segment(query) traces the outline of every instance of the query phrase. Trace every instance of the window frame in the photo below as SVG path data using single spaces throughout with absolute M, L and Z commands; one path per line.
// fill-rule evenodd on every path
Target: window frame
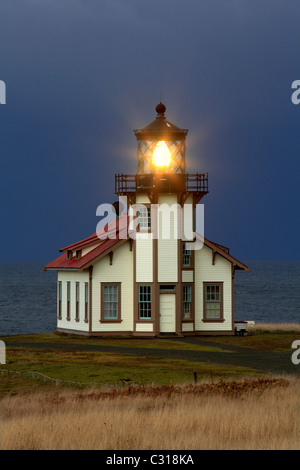
M 86 282 L 84 284 L 84 319 L 85 323 L 88 323 L 89 315 L 89 284 L 90 283 Z
M 137 211 L 137 221 L 138 221 L 136 229 L 137 232 L 146 233 L 151 233 L 151 204 L 148 203 L 144 204 L 140 203 L 142 204 L 137 204 L 136 213 Z M 147 212 L 148 227 L 140 227 L 140 209 L 143 209 L 146 208 Z
M 100 319 L 100 323 L 120 323 L 122 322 L 121 317 L 121 283 L 119 282 L 102 282 L 100 286 L 100 292 L 101 300 L 100 304 L 101 306 Z M 109 319 L 104 317 L 104 287 L 106 287 L 107 286 L 117 286 L 118 288 L 118 308 L 117 312 L 118 312 L 117 318 L 113 318 Z
M 81 283 L 77 282 L 75 284 L 75 321 L 78 322 L 79 322 L 80 318 L 80 284 Z
M 58 281 L 57 286 L 57 300 L 58 304 L 57 309 L 57 317 L 60 321 L 62 318 L 62 281 Z
M 152 321 L 152 310 L 153 312 L 152 305 L 152 285 L 150 284 L 139 284 L 138 287 L 138 299 L 137 297 L 138 307 L 137 311 L 138 315 L 138 321 L 148 322 L 146 321 Z M 146 287 L 150 289 L 150 302 L 148 301 L 140 301 L 140 288 L 142 288 Z M 150 303 L 150 316 L 146 317 L 141 317 L 140 312 L 140 305 L 143 303 Z M 144 293 L 143 293 L 144 295 L 146 294 Z
M 224 321 L 224 310 L 223 306 L 224 302 L 223 287 L 224 282 L 222 281 L 213 281 L 209 282 L 203 282 L 203 322 L 212 323 L 219 323 Z M 206 308 L 207 303 L 208 303 L 206 295 L 206 291 L 208 286 L 219 286 L 220 288 L 220 298 L 219 302 L 220 306 L 220 317 L 216 318 L 211 318 L 207 317 Z M 216 302 L 216 300 L 212 301 L 210 302 Z
M 182 244 L 182 248 L 181 252 L 182 260 L 181 265 L 182 263 L 182 269 L 185 270 L 193 270 L 194 268 L 194 250 L 190 250 L 190 263 L 189 265 L 185 265 L 184 262 L 184 248 L 186 244 L 190 244 L 193 242 L 189 242 L 183 241 Z
M 195 306 L 194 297 L 194 284 L 192 283 L 182 283 L 182 322 L 186 322 L 186 323 L 190 322 L 194 322 L 194 304 Z M 184 289 L 187 285 L 188 286 L 191 288 L 191 299 L 190 303 L 191 305 L 190 318 L 184 318 L 184 302 L 185 304 L 184 295 Z
M 69 321 L 71 320 L 71 282 L 69 281 L 67 281 L 67 295 L 66 299 L 67 303 L 67 314 L 66 318 L 68 322 Z
M 159 293 L 161 294 L 168 293 L 172 294 L 176 294 L 176 286 L 175 284 L 165 283 L 159 283 Z

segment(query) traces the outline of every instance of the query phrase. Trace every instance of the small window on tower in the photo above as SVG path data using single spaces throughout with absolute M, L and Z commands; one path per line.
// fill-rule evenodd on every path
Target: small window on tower
M 186 267 L 190 267 L 191 265 L 191 255 L 192 257 L 191 251 L 188 247 L 189 245 L 184 243 L 183 246 L 183 266 Z
M 80 259 L 82 255 L 82 250 L 77 250 L 76 253 L 76 259 Z
M 141 231 L 149 231 L 147 230 L 151 229 L 151 208 L 148 206 L 142 206 L 138 208 L 138 220 L 139 224 L 138 224 L 140 232 Z

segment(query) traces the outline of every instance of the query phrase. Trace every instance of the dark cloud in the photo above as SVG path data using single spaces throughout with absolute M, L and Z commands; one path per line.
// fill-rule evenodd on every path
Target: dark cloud
M 155 117 L 155 108 L 161 93 L 167 108 L 168 119 L 188 129 L 187 163 L 190 171 L 209 171 L 210 194 L 204 199 L 207 237 L 232 248 L 232 253 L 243 259 L 299 259 L 299 136 L 300 108 L 291 103 L 291 83 L 300 77 L 298 50 L 300 4 L 296 1 L 256 0 L 157 1 L 75 0 L 24 0 L 0 3 L 0 77 L 7 85 L 7 104 L 0 107 L 1 142 L 1 193 L 2 259 L 50 259 L 55 256 L 58 248 L 93 233 L 97 224 L 96 211 L 97 204 L 114 201 L 114 172 L 135 172 L 136 153 L 133 129 L 144 126 Z

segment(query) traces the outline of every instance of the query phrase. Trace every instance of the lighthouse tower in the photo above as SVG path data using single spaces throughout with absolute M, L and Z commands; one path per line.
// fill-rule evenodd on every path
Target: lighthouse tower
M 191 244 L 194 240 L 194 209 L 197 204 L 208 191 L 208 177 L 206 173 L 190 174 L 186 172 L 186 138 L 188 130 L 178 127 L 166 118 L 166 106 L 160 102 L 156 107 L 157 116 L 151 123 L 140 129 L 134 131 L 137 141 L 137 171 L 136 175 L 120 174 L 115 175 L 115 193 L 120 196 L 126 196 L 130 215 L 137 215 L 134 249 L 134 275 L 135 297 L 139 300 L 135 303 L 134 326 L 136 332 L 161 334 L 168 333 L 182 334 L 182 322 L 192 322 L 193 291 L 192 284 L 194 280 L 194 255 Z
M 118 220 L 84 239 L 60 249 L 62 253 L 59 257 L 45 266 L 44 270 L 57 270 L 57 331 L 90 336 L 122 336 L 154 337 L 166 335 L 234 335 L 234 274 L 237 269 L 248 271 L 248 267 L 231 255 L 228 248 L 205 238 L 195 230 L 195 216 L 201 200 L 208 192 L 208 177 L 206 173 L 189 174 L 186 170 L 186 139 L 188 131 L 178 127 L 166 119 L 166 106 L 160 102 L 156 107 L 156 117 L 150 124 L 134 131 L 137 142 L 137 170 L 135 174 L 115 174 L 115 193 L 126 202 L 128 213 L 118 214 Z

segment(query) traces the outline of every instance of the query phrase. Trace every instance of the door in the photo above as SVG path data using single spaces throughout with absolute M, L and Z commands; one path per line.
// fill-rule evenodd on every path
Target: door
M 160 332 L 171 333 L 176 332 L 176 294 L 160 294 Z

